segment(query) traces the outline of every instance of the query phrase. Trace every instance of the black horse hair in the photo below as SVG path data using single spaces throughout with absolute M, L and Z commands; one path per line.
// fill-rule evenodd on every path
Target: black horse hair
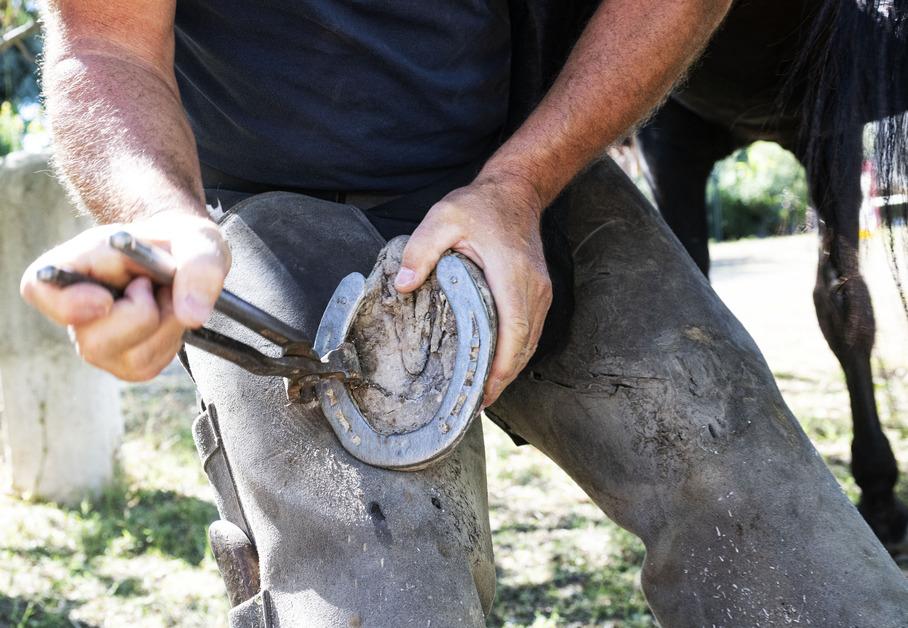
M 908 108 L 908 0 L 825 0 L 820 5 L 814 24 L 807 38 L 799 66 L 806 88 L 803 128 L 809 164 L 832 158 L 835 164 L 835 142 L 828 142 L 836 133 L 877 121 L 872 150 L 882 189 L 897 191 L 905 189 L 908 160 L 908 142 L 905 113 Z

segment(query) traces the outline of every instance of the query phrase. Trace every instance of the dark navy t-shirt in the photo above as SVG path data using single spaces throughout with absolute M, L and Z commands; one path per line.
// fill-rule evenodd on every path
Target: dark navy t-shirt
M 507 111 L 510 61 L 510 30 L 506 0 L 179 0 L 177 5 L 175 70 L 185 108 L 195 134 L 202 162 L 233 177 L 268 185 L 339 191 L 406 192 L 428 184 L 484 155 L 497 139 Z

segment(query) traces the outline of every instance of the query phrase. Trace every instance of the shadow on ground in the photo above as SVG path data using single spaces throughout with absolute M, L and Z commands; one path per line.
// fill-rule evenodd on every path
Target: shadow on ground
M 636 588 L 638 573 L 635 562 L 616 561 L 618 565 L 635 565 L 630 568 L 607 568 L 592 569 L 574 553 L 554 556 L 552 578 L 537 584 L 499 585 L 495 605 L 486 625 L 491 627 L 532 625 L 541 618 L 548 620 L 545 625 L 574 626 L 610 625 L 617 619 L 623 627 L 653 626 L 652 616 L 640 596 L 627 594 Z M 503 580 L 499 571 L 499 581 Z
M 207 550 L 207 526 L 218 517 L 216 508 L 209 502 L 168 490 L 129 487 L 121 480 L 97 499 L 83 504 L 78 512 L 84 523 L 78 543 L 87 558 L 103 555 L 114 539 L 123 544 L 128 554 L 136 555 L 153 550 L 193 565 L 201 564 Z
M 573 511 L 536 512 L 533 516 L 519 515 L 496 527 L 493 533 L 496 555 L 527 556 L 528 560 L 522 561 L 524 569 L 517 569 L 512 560 L 498 561 L 497 570 L 498 585 L 496 599 L 487 625 L 493 628 L 528 626 L 536 628 L 607 626 L 626 628 L 651 628 L 655 623 L 640 590 L 639 574 L 645 551 L 641 542 L 629 533 L 616 527 L 589 506 Z M 495 508 L 498 514 L 506 504 L 496 504 Z

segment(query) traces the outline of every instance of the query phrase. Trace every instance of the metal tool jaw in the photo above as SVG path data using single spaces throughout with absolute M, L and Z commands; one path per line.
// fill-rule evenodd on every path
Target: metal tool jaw
M 186 343 L 211 354 L 232 362 L 254 375 L 284 377 L 288 398 L 292 400 L 299 399 L 305 390 L 311 389 L 317 380 L 323 378 L 335 378 L 345 380 L 355 380 L 360 377 L 358 357 L 351 343 L 344 343 L 320 358 L 314 352 L 308 342 L 291 342 L 281 346 L 281 355 L 277 357 L 265 354 L 245 344 L 207 328 L 200 328 L 187 333 L 183 338 Z
M 441 259 L 436 269 L 437 279 L 454 315 L 457 334 L 456 352 L 453 371 L 447 388 L 434 412 L 427 415 L 420 425 L 408 431 L 395 433 L 383 433 L 375 430 L 363 414 L 344 381 L 340 379 L 320 379 L 315 384 L 319 401 L 324 414 L 345 449 L 358 459 L 370 465 L 397 470 L 418 470 L 449 454 L 465 435 L 472 422 L 480 412 L 484 386 L 494 353 L 495 337 L 494 317 L 465 261 L 456 255 L 448 254 Z M 366 280 L 360 273 L 352 273 L 339 284 L 324 314 L 313 347 L 323 360 L 333 352 L 340 350 L 347 342 L 365 293 Z

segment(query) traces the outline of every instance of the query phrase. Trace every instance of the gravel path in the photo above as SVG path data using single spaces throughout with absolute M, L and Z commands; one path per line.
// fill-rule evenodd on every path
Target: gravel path
M 715 290 L 754 337 L 775 373 L 789 373 L 805 376 L 826 374 L 839 371 L 838 363 L 826 344 L 817 324 L 812 298 L 817 256 L 817 237 L 812 234 L 794 236 L 744 240 L 714 245 L 711 250 L 713 262 L 711 277 Z M 862 253 L 863 274 L 870 288 L 877 321 L 876 354 L 883 359 L 889 369 L 908 368 L 908 326 L 887 261 L 882 239 L 878 236 L 865 241 Z

